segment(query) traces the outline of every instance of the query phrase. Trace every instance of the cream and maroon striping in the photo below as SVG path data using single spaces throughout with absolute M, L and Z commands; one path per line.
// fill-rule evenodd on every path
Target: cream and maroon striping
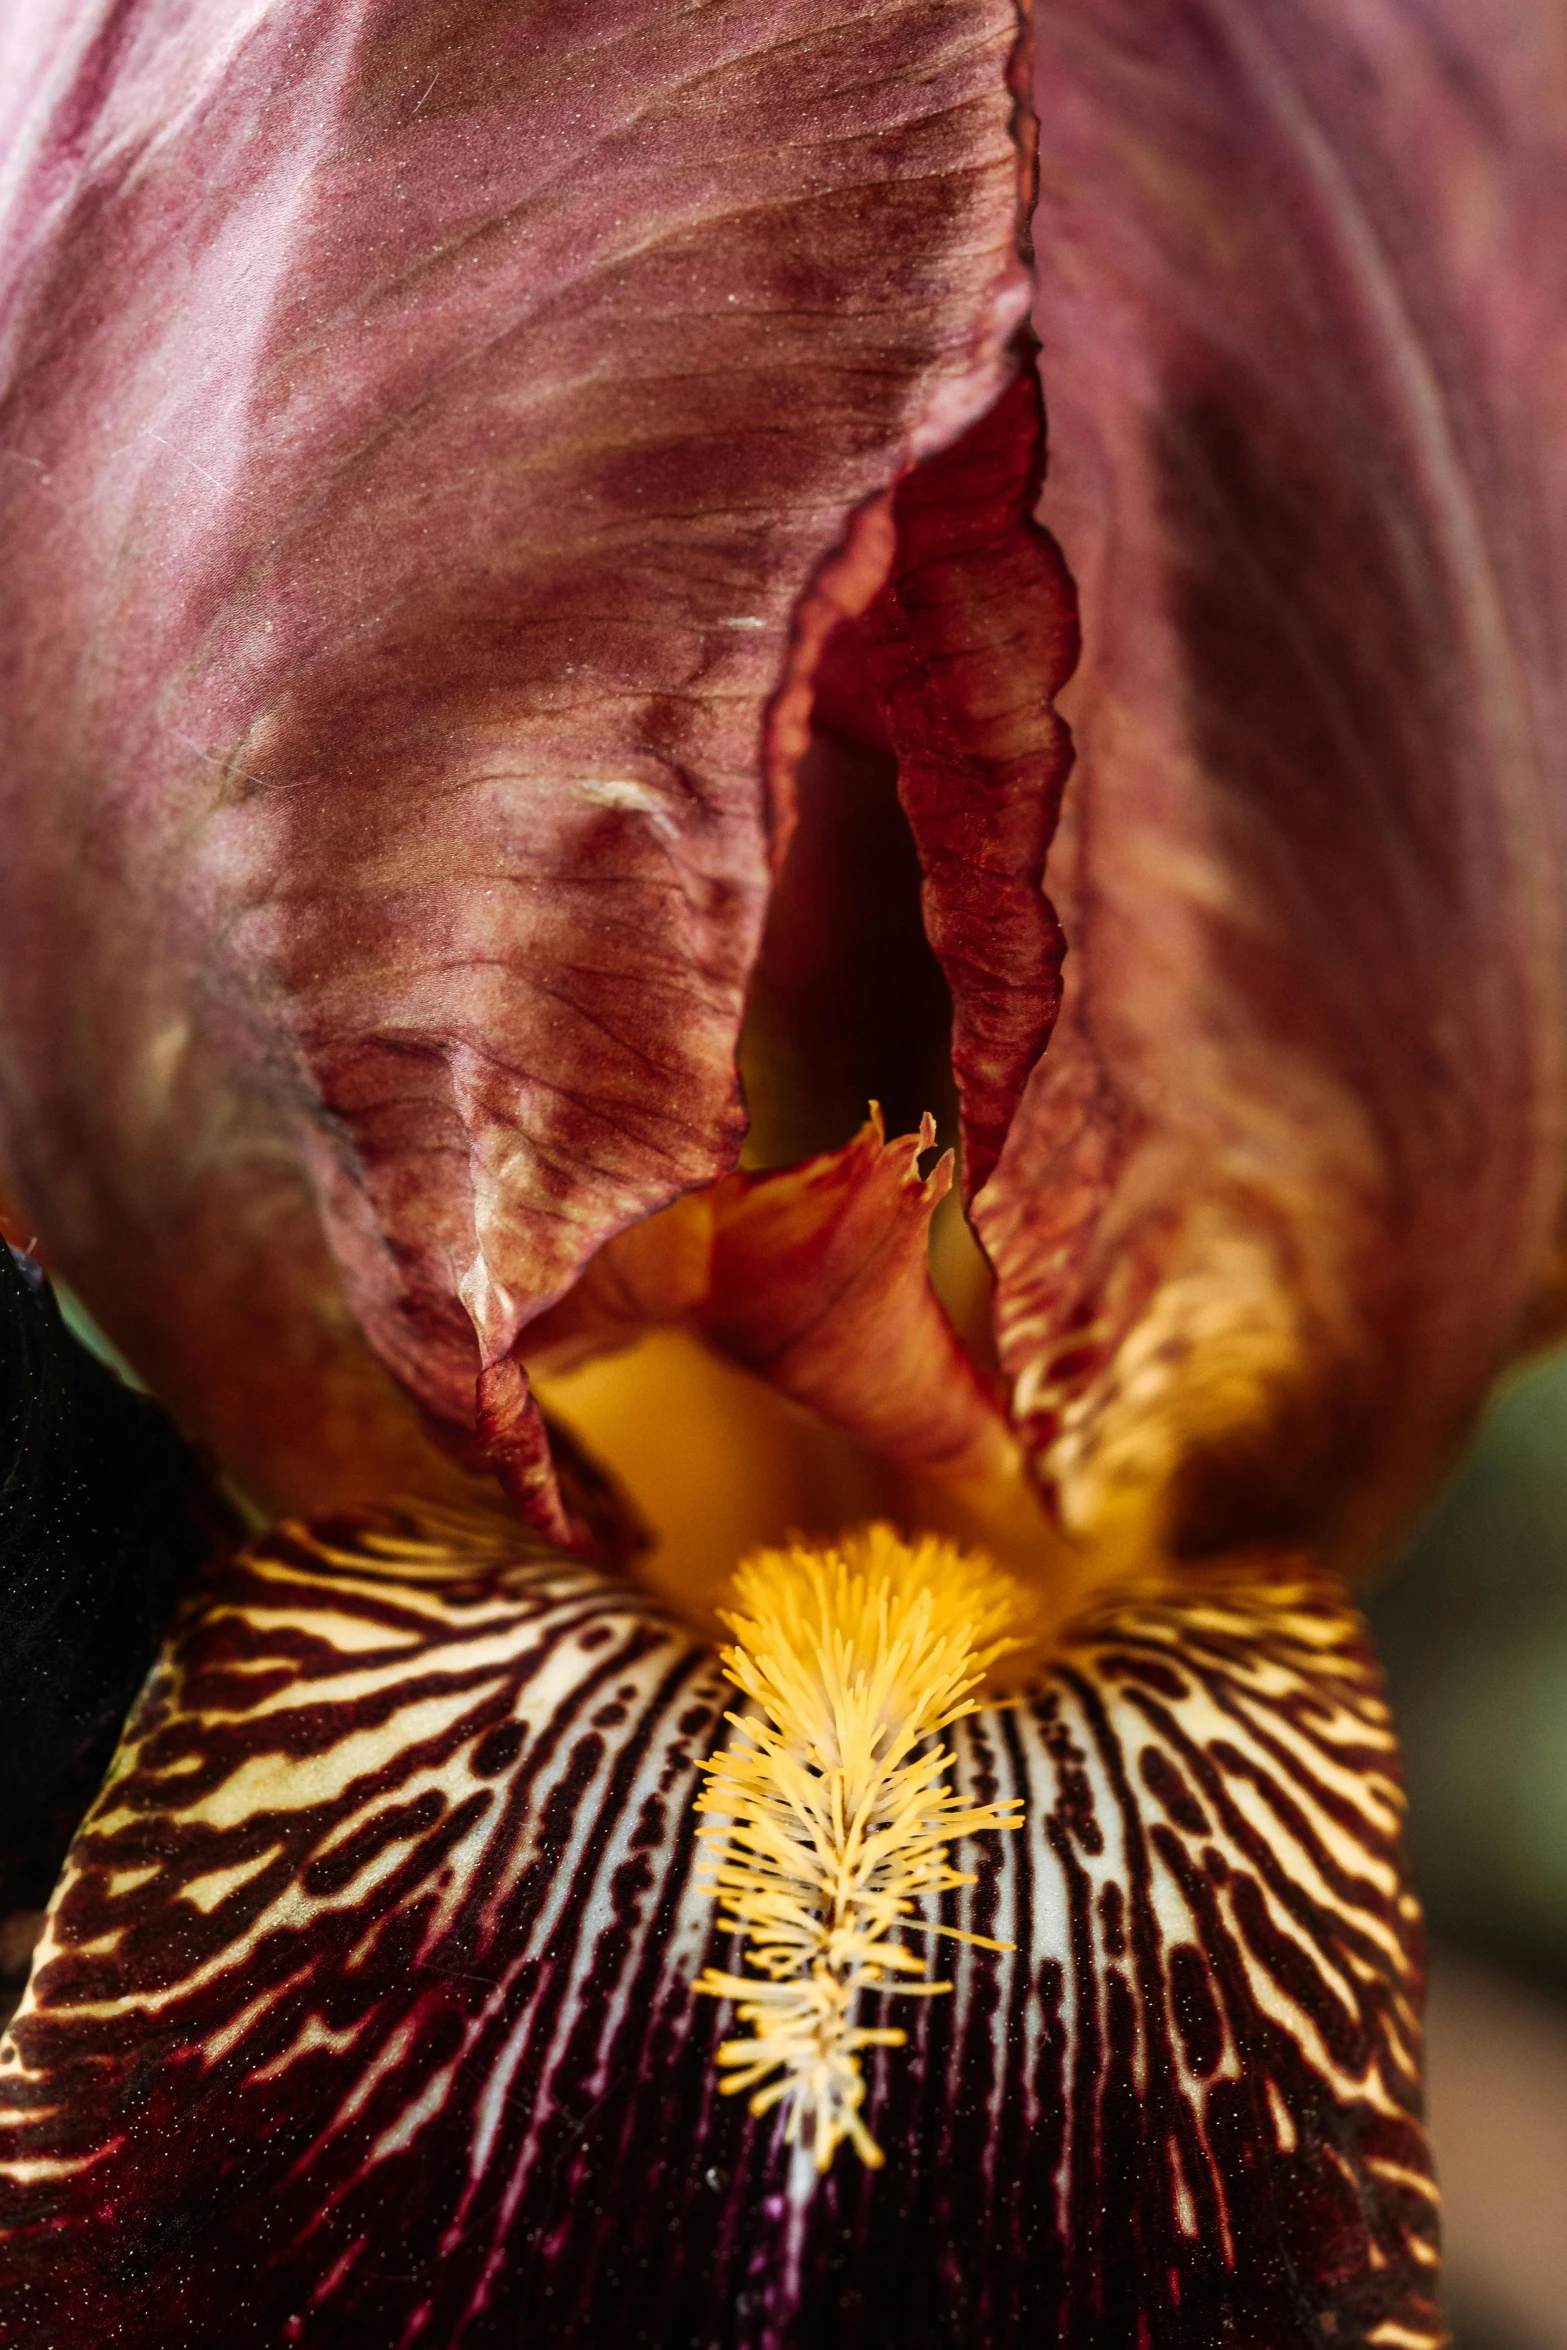
M 976 1884 L 943 1900 L 948 1921 L 1017 1941 L 1011 1956 L 946 1946 L 954 1996 L 918 2005 L 908 2047 L 871 2062 L 866 2118 L 889 2157 L 880 2174 L 841 2162 L 799 2215 L 776 2125 L 719 2096 L 713 2058 L 728 2012 L 690 1989 L 705 1960 L 729 1956 L 695 1869 L 693 1794 L 727 1699 L 713 1657 L 621 1580 L 516 1550 L 516 1534 L 384 1521 L 286 1529 L 211 1576 L 188 1611 L 73 1850 L 0 2071 L 0 2340 L 11 2346 L 457 2346 L 615 2342 L 655 2350 L 876 2350 L 951 2345 L 1434 2347 L 1434 2197 L 1418 2110 L 1419 1921 L 1402 1871 L 1397 1753 L 1358 1622 L 1324 1582 L 1228 1579 L 1101 1613 L 1028 1697 L 955 1726 L 956 1783 L 976 1801 L 1024 1796 L 1026 1829 L 961 1847 Z

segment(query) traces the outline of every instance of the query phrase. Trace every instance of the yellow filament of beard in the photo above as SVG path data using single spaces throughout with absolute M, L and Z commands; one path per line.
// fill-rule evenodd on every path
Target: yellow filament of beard
M 1022 1644 L 1009 1630 L 1026 1608 L 1020 1588 L 992 1564 L 932 1535 L 908 1543 L 885 1525 L 832 1541 L 763 1552 L 737 1570 L 724 1669 L 757 1710 L 729 1716 L 740 1742 L 710 1757 L 697 1809 L 719 1823 L 703 1829 L 710 1885 L 722 1905 L 721 1924 L 741 1937 L 750 1974 L 706 1970 L 695 1988 L 734 2001 L 751 2034 L 720 2046 L 725 2092 L 751 2091 L 752 2112 L 786 2106 L 785 2137 L 824 2170 L 845 2138 L 869 2166 L 884 2160 L 859 2113 L 866 2091 L 858 2053 L 868 2045 L 903 2045 L 906 2033 L 855 2022 L 861 1992 L 883 1989 L 933 1996 L 952 1986 L 926 1979 L 926 1960 L 900 1938 L 903 1931 L 938 1932 L 995 1951 L 1013 1946 L 913 1917 L 919 1902 L 975 1880 L 948 1865 L 948 1845 L 959 1836 L 1018 1826 L 1020 1802 L 969 1805 L 944 1783 L 954 1756 L 935 1735 L 978 1705 L 974 1692 L 994 1660 Z

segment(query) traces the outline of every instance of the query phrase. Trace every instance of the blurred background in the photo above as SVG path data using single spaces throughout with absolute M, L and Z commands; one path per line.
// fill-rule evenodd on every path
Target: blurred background
M 1428 2042 L 1431 2118 L 1444 2194 L 1447 2294 L 1456 2350 L 1567 2350 L 1567 1352 L 1519 1374 L 1500 1393 L 1472 1452 L 1405 1553 L 1369 1601 L 1403 1737 L 1411 1796 L 1410 1849 L 1433 1943 Z

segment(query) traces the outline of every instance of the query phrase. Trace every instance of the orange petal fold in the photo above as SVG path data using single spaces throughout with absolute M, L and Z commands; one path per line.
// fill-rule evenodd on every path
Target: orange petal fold
M 606 1245 L 568 1298 L 526 1335 L 528 1359 L 555 1372 L 632 1341 L 646 1328 L 675 1322 L 695 1330 L 734 1361 L 895 1464 L 945 1480 L 980 1483 L 1009 1471 L 1016 1454 L 998 1398 L 972 1363 L 931 1286 L 927 1260 L 930 1219 L 952 1181 L 950 1152 L 923 1177 L 918 1162 L 934 1148 L 934 1123 L 888 1143 L 875 1108 L 852 1142 L 791 1169 L 730 1176 Z

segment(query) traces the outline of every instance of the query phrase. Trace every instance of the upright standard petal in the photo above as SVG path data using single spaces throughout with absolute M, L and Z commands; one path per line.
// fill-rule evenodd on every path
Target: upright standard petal
M 1072 1531 L 1116 1547 L 1196 1553 L 1313 1530 L 1350 1558 L 1376 1553 L 1441 1466 L 1529 1315 L 1561 1205 L 1564 1107 L 1563 535 L 1567 530 L 1567 282 L 1559 231 L 1567 194 L 1567 64 L 1554 11 L 1522 1 L 1485 13 L 1366 0 L 1058 0 L 1038 12 L 1041 196 L 1035 239 L 1052 464 L 1040 511 L 1059 536 L 1082 600 L 1083 664 L 1064 702 L 1080 752 L 1047 878 L 1068 939 L 1063 1016 L 973 1213 L 999 1274 L 999 1333 L 1022 1432 Z
M 471 1428 L 477 1374 L 511 1363 L 517 1335 L 611 1233 L 734 1164 L 743 1124 L 733 1054 L 812 663 L 832 623 L 876 594 L 892 552 L 884 495 L 915 456 L 960 434 L 1003 384 L 1027 285 L 1017 257 L 1011 1 L 865 0 L 845 13 L 794 0 L 736 10 L 449 4 L 78 0 L 18 25 L 1 278 L 5 865 L 0 913 L 0 1152 L 55 1261 L 163 1395 L 265 1496 L 321 1498 L 400 1471 L 410 1435 L 362 1354 L 351 1320 L 439 1422 Z M 531 1404 L 515 1367 L 487 1399 L 525 1505 L 558 1532 Z

